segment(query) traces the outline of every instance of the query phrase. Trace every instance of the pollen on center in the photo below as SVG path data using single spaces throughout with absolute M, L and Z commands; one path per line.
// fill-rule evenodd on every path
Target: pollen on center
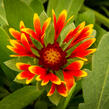
M 44 58 L 47 62 L 48 60 L 48 63 L 54 64 L 58 62 L 59 61 L 60 61 L 61 54 L 56 50 L 51 48 L 52 49 L 50 49 L 46 51 L 45 50 L 44 56 Z

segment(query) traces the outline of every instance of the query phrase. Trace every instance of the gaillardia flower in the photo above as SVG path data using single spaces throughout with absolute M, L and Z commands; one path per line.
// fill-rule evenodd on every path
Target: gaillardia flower
M 51 18 L 47 18 L 43 23 L 43 26 L 38 15 L 39 14 L 34 14 L 33 22 L 34 28 L 34 30 L 26 27 L 25 26 L 22 20 L 20 23 L 20 32 L 12 28 L 8 29 L 11 34 L 15 39 L 11 39 L 10 42 L 11 45 L 6 46 L 16 54 L 11 55 L 11 57 L 31 57 L 34 59 L 38 60 L 38 61 L 37 65 L 20 62 L 16 63 L 17 68 L 21 70 L 21 72 L 15 77 L 20 80 L 24 79 L 26 80 L 26 84 L 28 84 L 35 78 L 36 81 L 40 81 L 42 86 L 48 85 L 52 85 L 49 87 L 51 87 L 47 95 L 50 96 L 56 91 L 61 95 L 65 97 L 67 96 L 69 91 L 74 85 L 77 80 L 76 78 L 80 77 L 79 78 L 87 76 L 86 72 L 82 70 L 82 67 L 84 63 L 84 61 L 88 61 L 87 60 L 86 56 L 95 52 L 95 49 L 88 49 L 95 41 L 95 39 L 92 34 L 93 30 L 93 26 L 92 24 L 85 26 L 85 22 L 83 22 L 78 26 L 74 29 L 72 24 L 72 29 L 70 29 L 65 38 L 62 40 L 60 39 L 64 37 L 60 35 L 65 26 L 67 27 L 68 22 L 74 17 L 70 17 L 67 21 L 67 12 L 68 11 L 64 10 L 60 13 L 58 20 L 56 17 L 54 10 L 52 10 L 53 17 L 53 21 L 54 27 L 51 22 L 50 24 Z M 46 36 L 48 35 L 46 30 L 47 30 L 49 26 L 53 26 L 54 32 L 50 35 L 52 36 Z M 54 40 L 52 44 L 51 41 L 46 42 L 47 38 L 52 37 L 54 38 Z M 40 42 L 41 48 L 37 46 Z M 37 54 L 34 53 L 33 50 L 37 51 Z

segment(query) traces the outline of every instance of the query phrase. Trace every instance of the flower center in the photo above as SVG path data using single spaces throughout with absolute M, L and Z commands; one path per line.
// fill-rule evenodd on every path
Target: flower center
M 66 57 L 65 59 L 66 53 L 60 48 L 58 43 L 54 44 L 48 44 L 47 47 L 41 49 L 40 53 L 39 64 L 44 66 L 45 67 L 49 69 L 56 70 L 57 70 L 66 63 Z
M 61 55 L 58 51 L 53 49 L 53 48 L 48 49 L 50 50 L 45 51 L 44 58 L 47 62 L 48 60 L 48 63 L 56 64 L 60 59 Z

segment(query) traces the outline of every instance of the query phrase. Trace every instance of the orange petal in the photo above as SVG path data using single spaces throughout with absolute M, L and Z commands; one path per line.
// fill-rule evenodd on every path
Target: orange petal
M 71 72 L 69 72 L 64 71 L 63 70 L 64 80 L 66 83 L 67 89 L 70 90 L 75 83 L 74 77 L 73 76 Z
M 36 34 L 33 30 L 28 28 L 24 28 L 23 30 L 22 28 L 22 31 L 30 35 L 35 39 L 39 41 L 39 40 Z
M 55 75 L 52 73 L 50 73 L 49 76 L 51 82 L 58 85 L 61 84 L 61 80 Z
M 50 16 L 44 23 L 42 29 L 42 33 L 43 35 L 49 25 L 51 20 Z
M 9 31 L 12 36 L 18 40 L 22 39 L 21 38 L 21 33 L 16 30 L 12 28 L 9 28 Z
M 88 56 L 87 55 L 94 52 L 95 50 L 96 49 L 86 50 L 86 49 L 90 47 L 95 41 L 97 39 L 93 38 L 91 39 L 90 39 L 81 44 L 72 52 L 70 57 L 72 58 L 77 57 L 84 58 L 84 56 Z
M 31 66 L 28 64 L 24 64 L 26 63 L 18 62 L 20 63 L 16 63 L 16 67 L 21 70 L 28 70 L 28 66 L 29 67 Z
M 72 75 L 76 77 L 83 77 L 87 76 L 87 72 L 80 70 L 73 70 L 75 71 L 71 70 L 73 71 L 68 71 L 71 72 Z M 67 71 L 67 73 L 68 73 L 68 72 Z
M 56 85 L 56 88 L 59 94 L 65 97 L 69 94 L 67 94 L 67 89 L 64 83 L 65 82 L 61 82 L 61 84 L 60 85 Z
M 41 86 L 47 85 L 49 81 L 49 79 L 48 78 L 44 79 L 41 83 Z
M 20 29 L 21 31 L 24 27 L 25 28 L 24 22 L 22 21 L 20 21 Z
M 27 51 L 31 51 L 31 49 L 28 41 L 24 33 L 22 33 L 21 36 L 21 41 L 24 46 L 27 50 Z
M 33 19 L 34 29 L 35 27 L 36 32 L 38 35 L 41 34 L 41 29 L 40 20 L 38 14 L 35 13 Z
M 22 72 L 16 76 L 17 79 L 21 79 L 32 78 L 36 75 L 34 74 L 33 74 L 28 71 L 24 71 Z
M 65 10 L 63 10 L 60 14 L 56 24 L 55 31 L 55 42 L 57 40 L 60 33 L 65 25 L 66 21 L 65 23 L 67 15 L 67 11 Z
M 78 27 L 73 30 L 73 29 L 69 32 L 64 40 L 64 42 L 69 42 L 69 39 L 70 41 L 73 37 L 72 44 L 73 42 L 77 37 L 79 34 L 83 29 L 85 25 L 85 22 L 82 22 Z
M 46 72 L 46 70 L 45 69 L 38 66 L 30 66 L 29 69 L 30 72 L 34 74 L 40 75 L 44 75 Z
M 52 83 L 51 88 L 48 93 L 47 96 L 49 96 L 53 95 L 53 94 L 55 91 L 55 84 L 53 84 Z
M 81 69 L 84 63 L 84 61 L 79 60 L 77 61 L 76 61 L 72 63 L 65 68 L 63 69 L 66 70 L 77 70 Z
M 56 29 L 56 16 L 54 10 L 52 8 L 52 12 L 54 24 L 55 31 Z

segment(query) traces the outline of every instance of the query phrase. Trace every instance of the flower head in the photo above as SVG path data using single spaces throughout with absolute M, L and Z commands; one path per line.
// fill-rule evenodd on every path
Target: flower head
M 77 77 L 83 77 L 88 76 L 86 72 L 82 70 L 83 62 L 87 60 L 86 56 L 96 51 L 94 50 L 96 49 L 87 49 L 95 42 L 95 38 L 91 35 L 93 31 L 93 26 L 92 24 L 85 26 L 85 22 L 83 22 L 78 26 L 74 29 L 72 24 L 72 29 L 68 32 L 65 38 L 62 42 L 61 45 L 59 40 L 58 39 L 60 36 L 62 30 L 73 17 L 72 15 L 67 21 L 67 11 L 63 10 L 60 14 L 58 19 L 56 19 L 56 16 L 54 10 L 52 10 L 54 27 L 54 33 L 53 35 L 49 37 L 54 37 L 54 41 L 53 43 L 49 42 L 47 45 L 44 39 L 45 37 L 46 39 L 46 32 L 47 28 L 50 24 L 51 18 L 47 18 L 44 22 L 41 29 L 41 26 L 40 19 L 38 15 L 39 14 L 34 14 L 33 21 L 33 23 L 35 31 L 29 28 L 25 28 L 23 21 L 20 22 L 20 32 L 11 28 L 9 30 L 11 34 L 15 39 L 10 40 L 11 47 L 10 45 L 6 46 L 16 54 L 10 56 L 25 56 L 32 57 L 38 60 L 38 61 L 37 65 L 31 65 L 24 63 L 17 63 L 16 65 L 18 69 L 23 70 L 20 74 L 18 74 L 16 78 L 19 79 L 26 79 L 26 84 L 30 83 L 35 76 L 37 81 L 41 81 L 41 85 L 44 86 L 48 84 L 49 83 L 51 83 L 51 87 L 47 95 L 50 96 L 57 90 L 57 92 L 61 95 L 65 97 L 67 96 L 69 91 L 74 85 Z M 42 46 L 41 50 L 33 43 L 32 38 L 38 41 Z M 73 61 L 69 63 L 69 59 L 74 60 L 72 59 L 77 59 L 76 61 Z M 35 54 L 32 50 L 33 48 L 36 52 L 37 50 L 38 55 Z M 61 77 L 57 74 L 60 73 Z M 81 59 L 83 60 L 79 60 L 79 59 Z M 64 46 L 67 45 L 66 47 Z

